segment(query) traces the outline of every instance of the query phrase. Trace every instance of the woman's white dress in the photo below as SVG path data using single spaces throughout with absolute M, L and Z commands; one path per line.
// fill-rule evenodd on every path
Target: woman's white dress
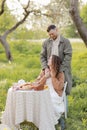
M 52 101 L 55 115 L 57 118 L 58 120 L 64 112 L 64 104 L 63 97 L 59 96 L 57 92 L 55 91 L 52 83 L 52 79 L 50 78 L 48 78 L 46 82 L 46 84 L 48 87 L 50 91 Z

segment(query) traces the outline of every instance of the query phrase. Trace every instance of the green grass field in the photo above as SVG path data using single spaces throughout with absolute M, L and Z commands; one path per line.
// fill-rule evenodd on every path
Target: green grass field
M 3 47 L 2 47 L 0 43 L 0 112 L 3 111 L 4 111 L 5 107 L 6 99 L 8 88 L 12 86 L 13 83 L 19 81 L 17 80 L 23 79 L 26 81 L 33 81 L 38 75 L 41 69 L 40 60 L 40 54 L 41 46 L 41 42 L 35 42 L 23 40 L 19 41 L 10 41 L 11 52 L 12 52 L 13 57 L 13 61 L 14 62 L 10 63 L 7 61 Z M 72 92 L 71 93 L 68 97 L 69 103 L 68 117 L 66 121 L 66 130 L 87 130 L 87 49 L 84 44 L 85 43 L 74 43 L 76 42 L 72 43 L 71 42 L 73 50 L 72 65 L 73 84 Z

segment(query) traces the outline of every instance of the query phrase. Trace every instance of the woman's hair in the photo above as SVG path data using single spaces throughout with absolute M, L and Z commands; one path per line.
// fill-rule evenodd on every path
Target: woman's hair
M 58 57 L 60 56 L 52 55 L 52 63 L 54 70 L 56 73 L 56 77 L 57 77 L 60 71 L 61 59 Z

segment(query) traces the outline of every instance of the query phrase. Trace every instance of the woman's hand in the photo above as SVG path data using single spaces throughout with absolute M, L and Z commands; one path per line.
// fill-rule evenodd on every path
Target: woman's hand
M 49 68 L 46 68 L 45 71 L 45 77 L 48 78 L 50 77 L 50 72 Z

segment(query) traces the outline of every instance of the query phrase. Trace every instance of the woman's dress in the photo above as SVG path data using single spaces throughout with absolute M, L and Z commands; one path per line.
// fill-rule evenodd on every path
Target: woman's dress
M 52 83 L 52 79 L 50 78 L 48 78 L 46 82 L 46 84 L 48 87 L 50 91 L 50 93 L 52 100 L 54 110 L 55 116 L 59 119 L 64 112 L 64 104 L 63 97 L 59 96 L 58 94 L 55 90 Z

